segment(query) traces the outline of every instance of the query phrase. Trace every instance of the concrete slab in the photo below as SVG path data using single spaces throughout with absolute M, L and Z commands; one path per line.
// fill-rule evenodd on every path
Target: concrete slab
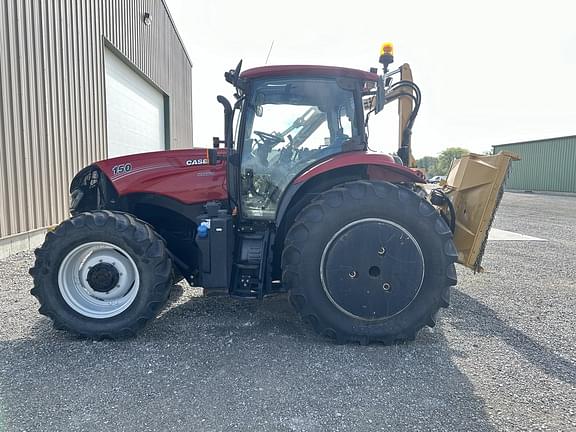
M 4 259 L 16 253 L 31 250 L 36 248 L 42 244 L 48 228 L 41 228 L 36 230 L 5 237 L 0 239 L 0 259 Z
M 509 231 L 493 228 L 492 228 L 489 233 L 488 241 L 548 241 L 545 239 L 539 238 L 521 234 Z

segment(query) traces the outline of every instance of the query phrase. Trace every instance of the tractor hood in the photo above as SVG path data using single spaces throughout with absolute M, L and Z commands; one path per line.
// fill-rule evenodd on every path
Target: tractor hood
M 195 148 L 193 149 L 175 150 L 128 155 L 100 161 L 94 164 L 109 179 L 119 196 L 137 193 L 148 193 L 166 196 L 188 204 L 227 199 L 226 178 L 226 167 L 224 162 L 220 161 L 215 165 L 208 165 L 207 148 Z M 224 155 L 225 149 L 219 151 Z

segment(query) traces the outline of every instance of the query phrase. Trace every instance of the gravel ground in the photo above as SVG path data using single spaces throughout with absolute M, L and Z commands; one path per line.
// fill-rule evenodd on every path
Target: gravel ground
M 29 295 L 31 279 L 26 272 L 34 260 L 31 253 L 16 255 L 0 263 L 0 431 L 76 431 L 237 430 L 304 431 L 441 430 L 452 431 L 531 430 L 576 431 L 576 266 L 576 198 L 506 193 L 494 227 L 550 240 L 546 242 L 490 242 L 484 261 L 487 272 L 477 275 L 459 268 L 460 284 L 453 292 L 451 308 L 443 312 L 436 328 L 422 331 L 414 343 L 387 347 L 380 346 L 336 345 L 312 334 L 291 309 L 283 296 L 259 302 L 241 302 L 225 298 L 198 298 L 198 290 L 177 286 L 168 309 L 136 339 L 120 342 L 80 340 L 52 329 L 51 322 L 37 313 L 37 301 Z

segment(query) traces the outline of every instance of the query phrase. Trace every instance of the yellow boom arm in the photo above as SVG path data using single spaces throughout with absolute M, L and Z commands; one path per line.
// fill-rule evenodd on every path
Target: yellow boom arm
M 404 134 L 411 114 L 414 108 L 413 104 L 413 100 L 410 96 L 406 96 L 406 94 L 410 95 L 414 94 L 412 87 L 406 85 L 402 85 L 387 93 L 386 94 L 386 104 L 398 99 L 399 131 L 398 148 L 402 147 L 404 140 Z M 412 73 L 409 64 L 405 63 L 399 68 L 400 78 L 400 82 L 413 82 Z M 408 139 L 406 143 L 408 146 L 409 162 L 408 167 L 416 167 L 416 162 L 412 154 L 410 139 Z

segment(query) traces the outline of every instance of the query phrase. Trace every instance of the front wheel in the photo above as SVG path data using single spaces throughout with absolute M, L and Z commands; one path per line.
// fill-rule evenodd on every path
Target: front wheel
M 321 194 L 298 215 L 286 238 L 282 258 L 283 282 L 289 290 L 291 302 L 304 318 L 320 333 L 342 342 L 353 341 L 364 343 L 375 341 L 386 343 L 413 339 L 417 331 L 426 325 L 434 326 L 437 309 L 448 306 L 450 286 L 456 283 L 455 262 L 457 255 L 449 228 L 435 209 L 427 202 L 408 189 L 384 182 L 356 181 L 340 185 Z
M 64 222 L 53 232 L 48 233 L 45 243 L 36 252 L 36 262 L 30 273 L 34 279 L 34 287 L 30 292 L 39 300 L 41 313 L 51 318 L 56 328 L 68 330 L 82 336 L 98 339 L 132 336 L 148 321 L 155 317 L 168 298 L 172 277 L 172 263 L 166 249 L 164 241 L 150 226 L 128 214 L 106 211 L 97 211 L 90 213 L 82 213 Z

